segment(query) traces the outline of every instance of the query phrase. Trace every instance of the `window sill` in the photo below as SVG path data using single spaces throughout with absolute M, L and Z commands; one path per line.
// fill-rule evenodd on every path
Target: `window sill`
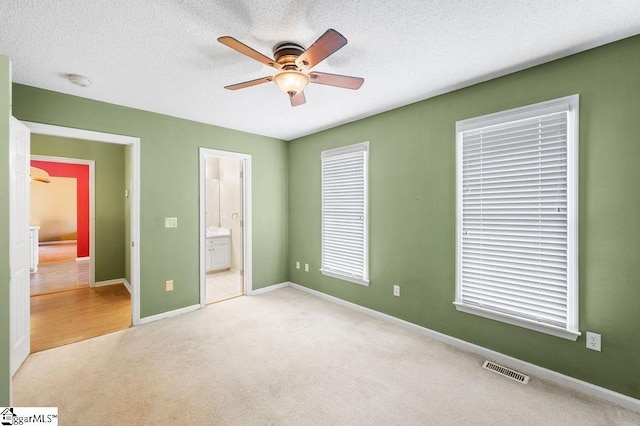
M 579 331 L 574 331 L 539 323 L 534 321 L 527 320 L 506 314 L 475 307 L 464 305 L 458 302 L 454 302 L 455 307 L 459 311 L 487 318 L 536 331 L 573 341 L 576 341 L 581 334 Z
M 366 286 L 369 286 L 369 282 L 368 280 L 364 280 L 357 278 L 348 276 L 333 272 L 327 271 L 321 269 L 320 271 L 323 275 L 335 278 L 354 283 Z

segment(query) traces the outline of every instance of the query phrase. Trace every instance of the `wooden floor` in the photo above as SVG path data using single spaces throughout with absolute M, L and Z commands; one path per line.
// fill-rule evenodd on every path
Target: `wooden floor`
M 131 305 L 129 291 L 122 284 L 91 288 L 83 288 L 50 294 L 31 296 L 31 353 L 80 341 L 130 327 L 131 321 Z
M 32 296 L 69 290 L 89 286 L 90 266 L 90 261 L 86 259 L 79 261 L 61 262 L 40 264 L 36 272 L 30 273 L 30 291 Z
M 38 249 L 39 255 L 39 262 L 40 264 L 75 261 L 77 257 L 77 242 L 68 242 L 70 243 L 50 244 L 41 244 Z
M 36 272 L 32 272 L 30 278 L 31 296 L 69 290 L 89 286 L 90 267 L 90 263 L 89 259 L 76 260 L 77 245 L 75 241 L 71 242 L 56 244 L 45 244 L 39 246 L 39 266 Z

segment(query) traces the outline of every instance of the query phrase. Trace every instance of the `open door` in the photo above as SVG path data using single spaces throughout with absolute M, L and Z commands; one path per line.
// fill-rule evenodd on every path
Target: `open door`
M 10 219 L 10 355 L 11 375 L 14 375 L 30 353 L 30 262 L 31 252 L 29 230 L 29 186 L 30 134 L 29 129 L 12 116 L 10 126 Z

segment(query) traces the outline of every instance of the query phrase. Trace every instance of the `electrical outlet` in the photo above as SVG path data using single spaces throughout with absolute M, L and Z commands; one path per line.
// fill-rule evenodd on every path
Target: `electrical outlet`
M 601 351 L 601 335 L 596 333 L 588 332 L 587 331 L 586 340 L 586 347 L 589 349 L 597 351 Z
M 166 292 L 173 291 L 174 287 L 174 282 L 173 280 L 169 280 L 165 282 L 165 290 Z
M 177 217 L 165 217 L 165 228 L 178 228 Z
M 300 262 L 298 261 L 297 260 L 295 264 L 296 268 L 296 269 L 300 269 Z
M 309 264 L 307 263 L 305 263 L 304 268 L 305 268 L 305 272 L 308 272 L 309 270 Z
M 398 285 L 394 285 L 393 288 L 393 295 L 399 297 L 400 295 L 400 286 Z

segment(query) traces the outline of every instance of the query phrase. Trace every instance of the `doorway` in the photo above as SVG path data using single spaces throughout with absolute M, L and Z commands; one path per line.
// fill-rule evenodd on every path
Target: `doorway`
M 248 294 L 251 288 L 251 244 L 250 181 L 251 155 L 200 148 L 200 259 L 200 292 L 201 306 Z
M 140 310 L 139 303 L 140 295 L 139 282 L 140 278 L 139 263 L 140 255 L 139 251 L 140 207 L 139 199 L 140 177 L 140 142 L 138 138 L 30 122 L 22 122 L 28 129 L 24 143 L 26 152 L 28 157 L 30 144 L 29 133 L 67 138 L 119 144 L 125 145 L 126 161 L 128 165 L 127 171 L 130 175 L 129 186 L 126 190 L 130 225 L 127 231 L 127 240 L 126 255 L 130 266 L 129 281 L 131 294 L 130 311 L 133 325 L 140 325 Z M 24 345 L 19 342 L 29 342 L 30 338 L 29 315 L 30 311 L 29 304 L 30 295 L 29 288 L 29 276 L 25 279 L 13 280 L 11 286 L 12 294 L 11 307 L 19 306 L 21 311 L 11 315 L 11 329 L 20 330 L 20 333 L 13 333 L 11 355 L 12 375 L 18 369 L 30 351 L 30 344 Z M 28 190 L 26 190 L 27 203 L 17 208 L 16 214 L 11 216 L 9 226 L 13 229 L 24 228 L 27 233 L 29 228 L 28 223 L 24 224 L 19 218 L 28 219 L 29 215 Z M 14 257 L 22 257 L 23 251 L 17 244 L 14 252 L 13 244 L 10 251 Z M 29 176 L 27 171 L 26 175 L 16 174 L 17 178 L 28 187 Z M 28 161 L 24 166 L 28 170 Z M 25 291 L 17 291 L 18 287 Z
M 95 246 L 92 241 L 95 234 L 94 214 L 95 204 L 95 162 L 91 160 L 73 158 L 31 155 L 31 171 L 38 170 L 46 175 L 46 179 L 32 179 L 30 186 L 31 190 L 30 203 L 30 226 L 34 243 L 34 257 L 31 270 L 31 296 L 53 293 L 85 287 L 93 287 L 95 283 Z
M 35 134 L 31 136 L 31 170 L 39 169 L 48 176 L 46 181 L 31 179 L 31 226 L 38 228 L 38 237 L 34 237 L 37 262 L 31 273 L 31 353 L 68 344 L 131 327 L 131 302 L 125 270 L 125 227 L 128 220 L 125 214 L 126 197 L 122 197 L 126 182 L 124 146 L 93 141 L 46 136 Z
M 140 325 L 140 249 L 139 245 L 140 237 L 140 139 L 136 137 L 113 134 L 33 122 L 22 121 L 29 129 L 32 134 L 51 136 L 123 145 L 125 148 L 128 166 L 124 173 L 129 175 L 128 187 L 124 191 L 128 200 L 130 213 L 127 219 L 127 234 L 126 238 L 129 242 L 127 246 L 126 260 L 129 267 L 128 282 L 131 294 L 131 325 Z M 95 285 L 95 256 L 91 256 L 91 270 L 90 285 Z M 90 252 L 95 254 L 95 240 L 90 237 Z M 93 197 L 90 201 L 91 215 L 96 214 Z M 95 227 L 91 219 L 89 234 L 95 236 Z M 90 179 L 96 179 L 90 174 Z M 102 284 L 110 284 L 106 282 Z

